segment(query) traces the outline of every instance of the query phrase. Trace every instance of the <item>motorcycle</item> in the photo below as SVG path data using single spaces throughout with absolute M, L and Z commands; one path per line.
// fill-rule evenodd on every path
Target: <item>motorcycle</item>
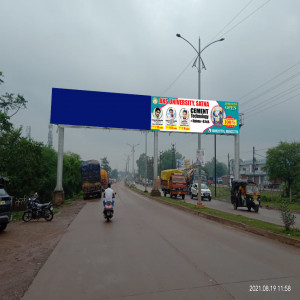
M 113 205 L 112 201 L 106 201 L 104 205 L 104 209 L 103 211 L 104 217 L 107 221 L 108 223 L 110 220 L 113 216 L 114 211 L 113 206 Z
M 24 222 L 28 222 L 32 219 L 38 219 L 43 218 L 47 221 L 51 221 L 52 220 L 54 215 L 53 210 L 53 206 L 51 202 L 49 202 L 44 204 L 40 204 L 37 198 L 29 198 L 28 200 L 27 207 L 26 211 L 23 214 L 22 218 Z

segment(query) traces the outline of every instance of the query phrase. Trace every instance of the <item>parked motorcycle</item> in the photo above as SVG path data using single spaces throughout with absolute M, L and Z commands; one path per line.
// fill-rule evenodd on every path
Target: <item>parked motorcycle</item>
M 22 218 L 24 222 L 28 222 L 32 219 L 38 219 L 43 218 L 47 221 L 51 221 L 52 220 L 54 215 L 53 210 L 53 206 L 51 202 L 46 203 L 44 204 L 40 204 L 37 198 L 29 198 L 28 201 L 27 205 L 27 209 L 23 214 Z
M 104 205 L 104 209 L 103 211 L 104 217 L 107 221 L 108 223 L 110 220 L 113 216 L 114 211 L 113 206 L 113 205 L 112 201 L 106 201 Z

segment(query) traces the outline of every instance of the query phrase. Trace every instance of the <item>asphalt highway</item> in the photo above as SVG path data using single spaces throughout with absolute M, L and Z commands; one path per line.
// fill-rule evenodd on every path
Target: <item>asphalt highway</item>
M 102 215 L 102 205 L 100 201 L 89 201 L 77 216 L 49 258 L 36 277 L 23 299 L 147 299 L 295 299 L 299 299 L 300 291 L 300 253 L 299 249 L 268 239 L 228 227 L 162 204 L 135 193 L 125 187 L 121 182 L 112 186 L 117 192 L 114 217 L 112 222 L 106 223 Z

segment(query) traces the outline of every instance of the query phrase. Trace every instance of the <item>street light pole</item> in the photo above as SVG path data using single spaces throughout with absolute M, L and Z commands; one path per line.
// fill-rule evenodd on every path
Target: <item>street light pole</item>
M 200 101 L 201 97 L 201 62 L 204 69 L 206 69 L 205 65 L 201 57 L 201 53 L 208 47 L 214 43 L 226 40 L 223 38 L 219 39 L 212 42 L 207 45 L 202 49 L 201 48 L 201 44 L 200 35 L 199 38 L 199 46 L 198 50 L 187 40 L 184 38 L 178 33 L 177 32 L 176 36 L 183 39 L 184 40 L 191 45 L 194 50 L 196 51 L 197 55 L 197 57 L 193 65 L 194 66 L 196 66 L 196 61 L 198 58 L 198 98 Z M 202 205 L 201 198 L 201 174 L 201 166 L 199 166 L 198 173 L 199 171 L 198 188 L 198 201 L 197 206 L 200 207 L 205 207 Z M 198 151 L 201 151 L 201 133 L 198 133 Z

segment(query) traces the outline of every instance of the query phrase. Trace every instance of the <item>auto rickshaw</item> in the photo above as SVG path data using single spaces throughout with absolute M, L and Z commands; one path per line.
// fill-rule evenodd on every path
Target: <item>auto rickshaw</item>
M 235 180 L 232 182 L 231 195 L 231 203 L 232 203 L 235 210 L 239 207 L 247 207 L 250 212 L 252 207 L 256 213 L 257 212 L 258 212 L 260 204 L 260 195 L 258 187 L 256 183 L 251 181 Z

